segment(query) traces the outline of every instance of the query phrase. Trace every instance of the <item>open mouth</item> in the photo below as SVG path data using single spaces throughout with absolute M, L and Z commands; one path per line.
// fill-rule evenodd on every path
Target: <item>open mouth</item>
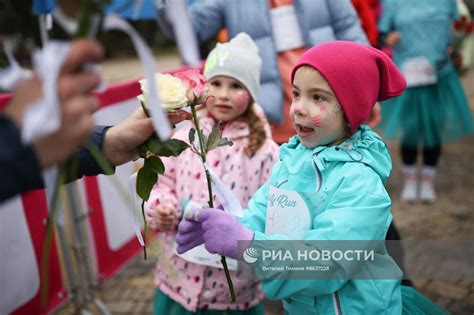
M 313 131 L 314 133 L 314 128 L 301 125 L 302 124 L 295 124 L 297 133 L 301 136 L 305 136 L 311 134 Z

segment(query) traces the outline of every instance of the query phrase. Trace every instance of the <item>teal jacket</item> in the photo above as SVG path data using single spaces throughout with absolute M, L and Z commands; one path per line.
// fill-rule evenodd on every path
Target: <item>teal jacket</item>
M 389 225 L 392 219 L 390 198 L 384 186 L 392 167 L 391 159 L 386 146 L 379 136 L 367 126 L 361 126 L 354 135 L 339 145 L 330 147 L 320 146 L 309 150 L 301 143 L 299 137 L 295 136 L 280 149 L 280 160 L 273 168 L 270 180 L 255 193 L 248 205 L 242 223 L 254 231 L 254 240 L 288 240 L 288 236 L 280 234 L 265 235 L 265 227 L 269 186 L 312 194 L 314 212 L 310 229 L 305 233 L 304 240 L 384 240 Z M 291 314 L 401 314 L 402 306 L 399 280 L 320 280 L 263 279 L 262 284 L 266 296 L 271 299 L 283 299 L 286 311 Z

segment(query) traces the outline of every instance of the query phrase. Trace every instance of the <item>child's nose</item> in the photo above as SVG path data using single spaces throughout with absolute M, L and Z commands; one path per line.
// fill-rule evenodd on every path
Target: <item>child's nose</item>
M 227 88 L 223 88 L 219 89 L 217 97 L 220 99 L 228 99 L 229 97 L 229 92 Z
M 302 116 L 306 115 L 306 111 L 302 102 L 300 102 L 293 104 L 294 106 L 294 114 L 298 115 L 302 115 Z

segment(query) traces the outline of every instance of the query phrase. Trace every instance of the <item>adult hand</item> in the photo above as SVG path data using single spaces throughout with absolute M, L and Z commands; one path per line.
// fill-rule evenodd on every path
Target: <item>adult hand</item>
M 252 231 L 244 226 L 231 214 L 220 209 L 212 208 L 205 209 L 195 209 L 191 210 L 185 214 L 185 219 L 180 224 L 178 234 L 176 240 L 178 244 L 178 253 L 184 252 L 198 245 L 203 241 L 207 250 L 211 253 L 217 253 L 231 258 L 242 259 L 243 248 L 239 248 L 238 241 L 251 241 L 254 235 Z M 193 224 L 183 223 L 187 220 L 197 221 Z M 202 233 L 202 240 L 199 238 Z M 193 240 L 194 236 L 197 240 Z
M 148 139 L 153 134 L 154 130 L 151 119 L 147 117 L 142 108 L 138 108 L 134 113 L 125 120 L 117 125 L 110 128 L 105 135 L 102 151 L 110 163 L 115 166 L 123 164 L 138 157 L 138 147 Z M 172 124 L 176 124 L 186 119 L 190 119 L 192 117 L 190 113 L 182 110 L 173 112 L 167 114 Z
M 76 96 L 63 104 L 62 112 L 61 125 L 59 130 L 49 135 L 37 139 L 33 141 L 32 145 L 35 151 L 41 167 L 44 168 L 51 166 L 68 158 L 87 140 L 94 128 L 94 123 L 91 116 L 97 107 L 98 102 L 96 98 L 92 96 Z
M 172 111 L 167 113 L 167 116 L 173 126 L 185 120 L 190 120 L 193 118 L 191 113 L 188 112 L 184 110 L 178 109 L 179 110 Z
M 42 168 L 53 165 L 69 157 L 88 137 L 93 129 L 92 113 L 97 108 L 97 101 L 90 93 L 100 84 L 100 77 L 96 72 L 84 69 L 83 64 L 93 62 L 99 62 L 103 56 L 102 48 L 95 42 L 89 39 L 81 39 L 73 42 L 69 53 L 61 69 L 58 79 L 58 93 L 62 113 L 60 129 L 51 134 L 33 141 L 32 145 Z M 28 106 L 42 97 L 41 81 L 36 75 L 22 83 L 15 92 L 14 96 L 5 110 L 5 114 L 15 122 L 19 128 L 22 128 L 24 111 Z

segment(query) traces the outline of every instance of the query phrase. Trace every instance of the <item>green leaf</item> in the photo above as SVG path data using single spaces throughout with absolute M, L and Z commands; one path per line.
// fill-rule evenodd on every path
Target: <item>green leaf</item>
M 195 139 L 196 129 L 192 128 L 189 130 L 188 137 L 189 141 L 191 145 L 194 144 Z
M 182 152 L 190 146 L 186 142 L 176 139 L 169 139 L 163 142 L 158 139 L 149 139 L 147 142 L 147 146 L 150 151 L 159 156 L 166 157 L 174 156 L 178 156 Z
M 151 170 L 156 173 L 161 174 L 163 174 L 165 170 L 165 167 L 162 161 L 159 157 L 155 156 L 151 156 L 147 158 L 146 158 L 144 163 L 144 167 Z
M 137 193 L 140 197 L 142 200 L 146 201 L 149 199 L 150 193 L 154 185 L 157 181 L 158 177 L 159 176 L 150 169 L 146 167 L 142 167 L 138 172 L 137 177 L 137 182 L 136 187 Z
M 144 144 L 143 144 L 138 147 L 139 155 L 142 158 L 146 158 L 148 150 L 148 148 L 145 142 Z
M 221 139 L 221 124 L 219 121 L 213 128 L 209 136 L 206 146 L 206 152 L 208 152 L 218 147 Z
M 188 148 L 189 148 L 189 146 L 186 142 L 176 139 L 169 139 L 165 141 L 164 144 L 167 148 L 169 150 L 172 152 L 172 156 L 179 156 L 182 152 Z
M 233 144 L 234 143 L 226 138 L 222 138 L 221 140 L 220 138 L 220 141 L 218 145 L 219 147 L 222 146 L 232 146 Z
M 159 156 L 168 157 L 173 155 L 173 152 L 162 143 L 159 139 L 151 138 L 147 140 L 146 144 L 149 150 L 155 154 Z

